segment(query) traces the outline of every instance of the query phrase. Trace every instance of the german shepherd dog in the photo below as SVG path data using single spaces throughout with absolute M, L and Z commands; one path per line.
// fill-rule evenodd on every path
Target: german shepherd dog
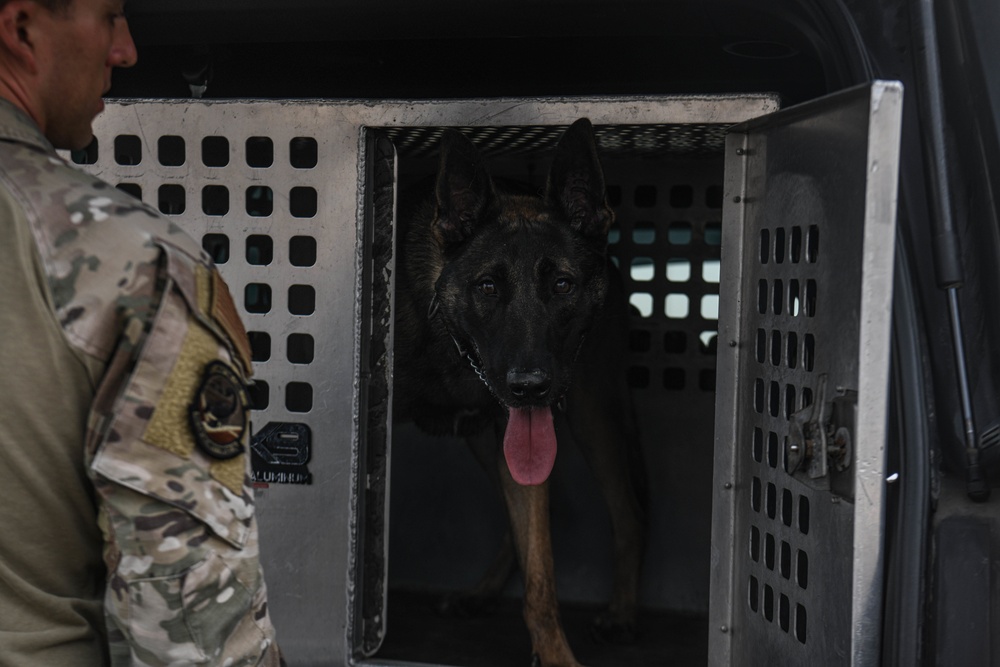
M 631 404 L 622 362 L 626 344 L 627 308 L 621 281 L 606 255 L 607 235 L 613 220 L 590 121 L 581 118 L 566 131 L 556 148 L 544 196 L 517 194 L 493 181 L 473 143 L 455 130 L 442 138 L 440 164 L 433 195 L 401 222 L 396 302 L 394 405 L 397 418 L 414 420 L 425 432 L 464 436 L 503 494 L 513 536 L 486 576 L 464 603 L 473 609 L 500 592 L 517 559 L 524 578 L 524 614 L 536 660 L 544 667 L 579 666 L 561 628 L 555 589 L 549 521 L 548 478 L 556 459 L 557 440 L 572 435 L 592 469 L 611 511 L 616 566 L 610 608 L 595 621 L 594 629 L 601 638 L 628 642 L 634 631 L 638 579 L 644 542 L 644 486 Z

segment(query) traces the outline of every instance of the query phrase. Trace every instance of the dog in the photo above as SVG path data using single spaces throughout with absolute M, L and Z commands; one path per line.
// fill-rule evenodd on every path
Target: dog
M 524 578 L 524 614 L 536 663 L 546 667 L 579 666 L 561 627 L 555 589 L 549 519 L 548 479 L 562 434 L 572 435 L 588 462 L 609 505 L 613 526 L 615 565 L 612 599 L 608 610 L 595 620 L 594 631 L 603 639 L 628 642 L 635 630 L 638 581 L 645 538 L 643 470 L 623 362 L 627 341 L 627 306 L 621 279 L 606 255 L 607 234 L 615 216 L 606 201 L 605 184 L 590 120 L 580 119 L 567 129 L 556 147 L 544 195 L 524 194 L 492 178 L 479 152 L 466 136 L 448 129 L 441 140 L 440 163 L 432 194 L 399 221 L 394 360 L 394 418 L 412 421 L 429 434 L 463 436 L 502 492 L 511 526 L 504 549 L 477 588 L 460 603 L 474 611 L 499 593 L 517 561 Z

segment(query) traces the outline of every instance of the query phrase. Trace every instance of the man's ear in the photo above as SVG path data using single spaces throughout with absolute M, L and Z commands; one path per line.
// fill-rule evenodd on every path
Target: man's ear
M 40 5 L 32 0 L 10 0 L 0 8 L 0 47 L 7 53 L 7 57 L 21 63 L 31 73 L 36 73 L 38 68 L 36 57 L 35 28 L 40 17 L 40 12 L 44 10 Z

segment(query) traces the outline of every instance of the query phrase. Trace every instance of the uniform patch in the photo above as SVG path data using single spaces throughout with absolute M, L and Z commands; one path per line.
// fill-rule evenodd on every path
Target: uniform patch
M 247 333 L 231 296 L 229 288 L 217 270 L 212 272 L 212 303 L 210 309 L 210 316 L 219 323 L 231 340 L 236 349 L 239 360 L 247 377 L 253 376 L 253 369 L 251 358 L 251 349 Z
M 217 270 L 199 265 L 195 267 L 195 289 L 198 312 L 210 321 L 206 323 L 221 338 L 228 343 L 233 361 L 239 364 L 246 378 L 253 376 L 250 343 L 242 321 L 227 285 Z
M 204 452 L 213 458 L 223 460 L 234 458 L 243 452 L 244 435 L 248 426 L 249 398 L 243 382 L 231 368 L 221 361 L 213 361 L 206 366 L 200 386 L 189 409 L 190 422 L 196 445 Z

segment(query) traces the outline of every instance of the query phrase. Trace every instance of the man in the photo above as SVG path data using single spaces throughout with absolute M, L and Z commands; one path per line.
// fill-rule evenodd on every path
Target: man
M 0 0 L 0 647 L 0 665 L 277 665 L 280 660 L 266 606 L 247 462 L 248 412 L 245 384 L 252 371 L 246 336 L 224 282 L 196 243 L 143 204 L 66 164 L 53 150 L 86 147 L 114 67 L 130 67 L 137 59 L 120 0 Z

